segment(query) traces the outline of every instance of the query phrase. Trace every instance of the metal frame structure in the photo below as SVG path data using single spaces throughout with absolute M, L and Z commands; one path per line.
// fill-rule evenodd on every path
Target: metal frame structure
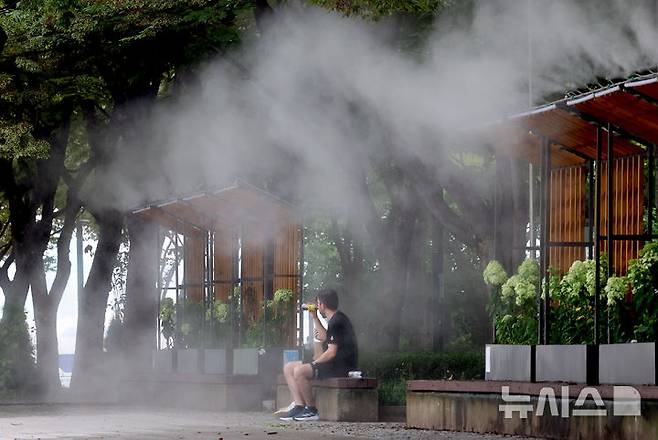
M 616 207 L 614 194 L 615 170 L 612 165 L 616 158 L 636 154 L 644 154 L 649 172 L 646 181 L 648 188 L 645 209 L 657 208 L 656 203 L 656 179 L 658 175 L 655 158 L 658 133 L 649 123 L 642 124 L 648 117 L 644 111 L 641 115 L 640 121 L 624 128 L 614 119 L 620 115 L 605 113 L 606 108 L 609 112 L 614 99 L 627 100 L 626 95 L 630 95 L 644 106 L 648 104 L 658 113 L 658 74 L 653 74 L 638 80 L 626 81 L 572 99 L 559 101 L 510 118 L 503 124 L 522 126 L 519 132 L 520 143 L 524 142 L 529 133 L 536 141 L 522 152 L 531 161 L 539 164 L 540 243 L 537 247 L 534 242 L 524 250 L 533 252 L 539 250 L 539 262 L 543 288 L 539 287 L 537 291 L 538 323 L 538 344 L 548 344 L 551 329 L 549 272 L 550 268 L 550 249 L 565 247 L 584 247 L 588 252 L 587 258 L 595 260 L 596 278 L 595 282 L 593 339 L 595 346 L 603 341 L 600 333 L 602 318 L 606 323 L 605 341 L 610 343 L 610 332 L 607 324 L 608 316 L 604 317 L 599 297 L 603 287 L 601 283 L 601 256 L 603 244 L 607 247 L 608 257 L 606 271 L 608 278 L 614 274 L 614 242 L 619 241 L 643 242 L 658 239 L 651 213 L 648 217 L 646 232 L 638 234 L 615 234 L 613 219 Z M 587 189 L 586 212 L 588 228 L 586 241 L 551 241 L 551 175 L 554 160 L 569 161 L 587 168 Z M 562 133 L 560 128 L 537 119 L 550 112 L 560 112 L 584 122 L 595 131 L 595 151 L 585 145 L 565 145 L 564 139 L 569 140 L 569 133 Z M 587 106 L 595 106 L 600 97 L 604 102 L 598 115 L 587 112 Z M 605 198 L 602 192 L 603 168 L 607 162 Z M 606 233 L 602 233 L 602 209 L 606 209 L 605 227 Z M 634 111 L 634 108 L 623 108 L 626 113 Z M 654 122 L 658 128 L 658 115 Z
M 296 328 L 293 337 L 296 343 L 303 344 L 302 312 L 301 305 L 303 282 L 303 227 L 293 206 L 257 188 L 242 182 L 236 182 L 233 186 L 210 192 L 174 199 L 133 210 L 132 215 L 142 215 L 145 219 L 159 224 L 156 237 L 157 255 L 157 274 L 156 284 L 158 311 L 161 307 L 161 299 L 164 289 L 175 291 L 176 303 L 176 332 L 180 335 L 182 323 L 185 319 L 182 304 L 187 297 L 189 289 L 200 289 L 200 297 L 204 310 L 213 315 L 218 286 L 230 284 L 229 294 L 233 301 L 229 305 L 229 326 L 230 330 L 225 348 L 235 348 L 243 343 L 245 334 L 243 310 L 244 302 L 242 287 L 245 282 L 262 283 L 263 293 L 261 313 L 265 313 L 265 305 L 274 293 L 274 279 L 296 277 L 297 301 L 295 308 L 297 317 L 291 321 Z M 295 265 L 297 273 L 277 273 L 275 267 L 275 249 L 274 238 L 268 236 L 262 244 L 260 268 L 262 273 L 256 277 L 241 274 L 243 235 L 245 222 L 252 224 L 262 224 L 273 222 L 278 213 L 290 213 L 290 218 L 294 219 L 298 234 L 299 247 L 295 252 L 298 260 Z M 225 234 L 228 230 L 235 247 L 231 252 L 231 279 L 217 278 L 215 272 L 215 224 L 221 224 Z M 185 268 L 182 277 L 180 273 L 181 262 L 187 262 L 187 236 L 192 233 L 202 236 L 201 279 L 191 281 Z M 173 286 L 164 286 L 161 278 L 162 258 L 162 228 L 173 231 L 174 261 Z M 239 194 L 228 202 L 214 197 L 220 193 L 225 197 L 232 191 L 248 191 L 261 201 L 259 216 L 262 223 L 246 215 L 249 209 L 239 206 Z M 218 341 L 212 341 L 213 329 L 202 322 L 201 326 L 202 348 L 211 348 Z M 156 333 L 157 337 L 157 348 L 161 350 L 161 318 L 158 312 Z M 221 205 L 212 212 L 201 212 L 202 202 Z M 241 290 L 238 298 L 233 293 L 236 286 Z M 240 316 L 235 316 L 237 304 L 239 300 Z M 266 335 L 263 331 L 263 347 L 267 344 Z M 174 337 L 174 348 L 178 348 L 178 338 Z M 232 214 L 223 216 L 225 210 Z M 265 319 L 263 319 L 263 330 L 265 329 Z M 254 206 L 248 208 L 253 211 Z

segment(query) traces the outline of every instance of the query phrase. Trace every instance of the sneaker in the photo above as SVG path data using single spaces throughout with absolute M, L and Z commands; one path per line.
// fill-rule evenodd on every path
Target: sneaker
M 295 406 L 295 402 L 293 400 L 288 406 L 278 409 L 277 411 L 272 414 L 277 417 L 282 416 L 292 410 Z
M 295 405 L 292 409 L 285 413 L 280 417 L 279 416 L 279 420 L 284 421 L 290 421 L 294 419 L 294 418 L 304 412 L 305 408 L 304 406 L 300 405 Z
M 314 407 L 305 407 L 302 412 L 293 418 L 296 421 L 315 421 L 319 420 L 319 415 L 317 409 Z

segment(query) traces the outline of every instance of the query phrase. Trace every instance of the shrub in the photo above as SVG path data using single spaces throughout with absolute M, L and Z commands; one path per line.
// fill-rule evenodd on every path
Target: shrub
M 658 326 L 658 242 L 647 243 L 642 250 L 637 260 L 632 260 L 629 264 L 628 273 L 627 277 L 632 286 L 633 296 L 633 305 L 637 315 L 637 321 L 634 330 L 634 335 L 637 340 L 641 342 L 648 341 L 654 341 L 656 336 L 656 330 Z
M 0 394 L 9 397 L 20 395 L 26 392 L 33 391 L 37 388 L 39 384 L 33 382 L 35 377 L 34 349 L 29 334 L 28 328 L 24 316 L 15 322 L 6 323 L 0 326 Z
M 494 282 L 499 282 L 504 279 L 500 272 L 502 268 L 499 263 L 493 261 L 489 263 L 485 272 L 489 272 L 485 279 L 493 288 L 491 298 L 488 309 L 494 320 L 496 331 L 496 342 L 512 344 L 532 344 L 536 340 L 537 330 L 536 307 L 536 294 L 539 282 L 539 268 L 535 260 L 530 259 L 524 261 L 519 267 L 516 274 L 510 277 L 498 287 Z
M 361 356 L 360 369 L 369 377 L 375 377 L 379 379 L 379 397 L 381 405 L 403 405 L 406 398 L 406 380 L 423 379 L 453 379 L 457 380 L 482 379 L 484 374 L 484 353 L 479 351 L 441 352 L 403 352 L 376 354 L 366 354 Z
M 288 289 L 278 289 L 274 294 L 272 300 L 268 300 L 265 305 L 264 312 L 257 321 L 250 323 L 246 333 L 246 346 L 251 347 L 261 347 L 265 344 L 271 346 L 285 346 L 287 342 L 287 329 L 285 328 L 289 322 L 289 318 L 295 313 L 293 300 L 294 294 L 292 290 Z
M 165 298 L 160 304 L 160 333 L 165 340 L 168 348 L 173 348 L 175 340 L 180 348 L 201 348 L 205 345 L 210 346 L 223 343 L 228 334 L 229 328 L 229 306 L 221 301 L 216 299 L 211 308 L 206 308 L 201 301 L 191 299 L 182 300 L 178 308 L 172 298 Z M 180 328 L 177 330 L 177 319 L 180 311 Z
M 551 270 L 550 290 L 551 294 L 551 330 L 549 342 L 555 344 L 592 344 L 594 339 L 594 295 L 596 283 L 596 266 L 594 260 L 573 261 L 568 272 L 561 278 L 555 269 Z M 601 286 L 605 286 L 607 282 L 605 268 L 607 259 L 605 255 L 601 255 Z M 601 311 L 605 308 L 607 301 L 605 289 L 602 290 L 600 298 Z M 604 313 L 601 314 L 599 334 L 605 334 L 605 324 Z M 615 290 L 619 283 L 615 279 L 611 283 L 611 289 Z

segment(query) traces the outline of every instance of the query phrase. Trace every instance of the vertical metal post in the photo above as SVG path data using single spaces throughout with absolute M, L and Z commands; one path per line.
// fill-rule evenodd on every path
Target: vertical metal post
M 544 271 L 542 275 L 545 279 L 544 288 L 544 327 L 543 334 L 544 344 L 550 343 L 550 246 L 550 236 L 551 220 L 550 216 L 551 212 L 550 206 L 551 202 L 551 170 L 552 166 L 551 155 L 551 144 L 549 140 L 544 140 L 545 158 L 545 170 L 544 174 L 546 181 L 544 198 L 545 200 L 545 232 L 546 246 L 545 244 L 546 255 L 544 261 Z
M 652 190 L 653 202 L 650 208 L 652 213 L 654 209 L 658 211 L 658 161 L 656 161 L 656 154 L 658 151 L 658 146 L 654 145 L 654 152 L 653 156 L 654 158 L 653 177 L 651 181 L 653 184 L 653 192 Z
M 614 199 L 613 195 L 614 185 L 614 165 L 613 134 L 611 124 L 607 123 L 607 163 L 608 161 L 607 184 L 607 244 L 608 257 L 607 266 L 607 278 L 613 277 L 614 272 L 613 235 L 615 231 L 613 231 Z M 610 309 L 606 305 L 606 324 L 605 322 L 607 344 L 611 342 L 611 335 L 609 323 L 610 317 Z
M 594 346 L 600 343 L 599 333 L 600 321 L 600 308 L 599 293 L 601 289 L 600 277 L 601 267 L 600 261 L 601 253 L 601 203 L 602 199 L 601 195 L 602 185 L 602 139 L 603 135 L 601 126 L 597 126 L 596 147 L 596 181 L 595 214 L 595 283 L 594 306 Z
M 189 282 L 189 277 L 187 271 L 188 266 L 187 251 L 188 253 L 187 244 L 187 236 L 184 234 L 182 234 L 182 246 L 183 268 L 183 273 L 181 289 L 183 300 L 184 305 L 186 305 L 187 299 L 187 286 Z
M 160 334 L 161 324 L 161 318 L 160 314 L 161 308 L 161 294 L 162 290 L 161 285 L 161 255 L 162 247 L 160 244 L 160 238 L 161 230 L 159 224 L 156 228 L 156 242 L 155 247 L 157 251 L 156 254 L 156 260 L 155 264 L 156 272 L 156 291 L 157 299 L 156 297 L 157 306 L 156 329 L 156 344 L 157 350 L 161 350 L 161 338 Z
M 174 249 L 175 251 L 175 282 L 176 286 L 175 288 L 176 304 L 175 308 L 176 312 L 175 330 L 174 339 L 174 347 L 179 349 L 179 342 L 181 327 L 181 313 L 182 315 L 180 304 L 180 293 L 179 266 L 180 262 L 179 257 L 179 240 L 178 231 L 174 231 L 175 243 Z
M 594 238 L 595 222 L 594 217 L 595 181 L 595 172 L 594 161 L 590 160 L 588 162 L 588 235 L 587 239 L 589 243 L 588 246 L 588 258 L 593 260 L 594 254 Z
M 298 343 L 300 348 L 304 346 L 304 342 L 303 335 L 304 331 L 303 308 L 302 310 L 304 282 L 304 273 L 305 267 L 304 258 L 305 230 L 303 218 L 299 227 L 299 232 L 300 236 L 299 245 L 299 286 L 298 309 L 299 322 L 298 339 Z
M 498 221 L 498 207 L 499 185 L 499 178 L 500 168 L 496 159 L 495 171 L 494 176 L 494 201 L 493 205 L 494 209 L 493 223 L 493 258 L 498 259 L 497 244 L 499 232 Z M 505 264 L 504 260 L 502 263 Z
M 211 307 L 211 301 L 209 292 L 210 280 L 210 275 L 209 271 L 210 267 L 210 230 L 205 231 L 204 248 L 204 264 L 202 288 L 203 294 L 203 304 L 204 312 L 201 317 L 202 327 L 202 344 L 203 348 L 209 348 L 208 341 L 210 335 L 210 331 L 213 327 L 213 311 Z M 210 320 L 206 319 L 206 315 L 210 317 Z
M 261 329 L 262 333 L 261 338 L 261 347 L 264 348 L 266 344 L 266 320 L 268 319 L 267 314 L 267 303 L 268 297 L 266 277 L 266 267 L 268 263 L 267 259 L 269 251 L 266 237 L 263 237 L 264 239 L 261 244 L 261 249 L 262 253 L 261 258 L 261 277 L 262 293 L 261 316 Z
M 532 162 L 529 165 L 529 206 L 529 239 L 530 245 L 533 249 L 531 251 L 531 255 L 533 259 L 536 259 L 537 255 L 535 247 L 536 246 L 534 216 L 534 172 Z
M 648 235 L 653 235 L 653 214 L 654 208 L 655 186 L 655 174 L 654 176 L 655 168 L 654 164 L 655 160 L 655 144 L 650 144 L 648 147 L 648 182 L 649 186 L 648 203 L 647 230 Z
M 544 198 L 546 182 L 545 177 L 546 157 L 546 150 L 543 146 L 545 141 L 542 139 L 542 147 L 540 150 L 540 189 L 539 193 L 540 197 L 540 226 L 539 260 L 540 272 L 540 280 L 545 272 L 546 248 L 546 223 L 545 219 L 546 215 L 545 196 Z M 543 334 L 544 326 L 544 311 L 543 307 L 541 283 L 537 287 L 537 303 L 538 325 L 538 344 L 543 344 L 544 340 Z
M 655 204 L 656 198 L 656 178 L 657 176 L 655 164 L 656 152 L 656 144 L 650 144 L 648 148 L 649 152 L 647 165 L 648 171 L 647 176 L 649 180 L 649 190 L 647 220 L 647 234 L 649 237 L 649 241 L 653 241 L 653 215 L 654 209 L 658 209 Z M 653 333 L 654 341 L 658 341 L 658 321 L 654 326 Z
M 244 321 L 243 319 L 244 315 L 244 304 L 242 274 L 242 264 L 244 256 L 242 253 L 242 246 L 244 243 L 243 229 L 241 224 L 239 230 L 238 242 L 239 256 L 236 269 L 237 269 L 238 288 L 239 295 L 238 300 L 239 300 L 238 321 L 238 346 L 241 347 L 243 342 L 243 337 L 244 331 L 243 327 Z
M 214 337 L 218 334 L 215 330 L 214 314 L 215 312 L 214 306 L 215 300 L 215 290 L 214 267 L 214 231 L 210 230 L 209 233 L 209 267 L 208 271 L 209 275 L 208 279 L 208 283 L 209 301 L 211 309 L 211 327 L 212 335 L 211 340 L 213 348 L 217 348 L 219 341 Z

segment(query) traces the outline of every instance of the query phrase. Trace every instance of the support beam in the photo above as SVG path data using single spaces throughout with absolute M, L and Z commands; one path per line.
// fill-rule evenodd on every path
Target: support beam
M 656 181 L 655 172 L 655 167 L 654 163 L 655 159 L 655 144 L 648 145 L 648 178 L 649 182 L 648 199 L 647 231 L 648 236 L 653 234 L 653 215 L 655 191 L 655 185 Z
M 551 215 L 551 171 L 552 167 L 551 158 L 551 145 L 550 141 L 544 140 L 545 158 L 545 176 L 546 180 L 545 191 L 545 222 L 546 230 L 545 234 L 546 244 L 546 253 L 543 276 L 546 280 L 544 284 L 544 328 L 543 332 L 544 344 L 550 343 L 550 325 L 551 323 L 550 308 L 550 250 L 551 246 L 550 241 Z
M 565 146 L 550 137 L 536 131 L 536 129 L 529 129 L 530 133 L 535 136 L 539 137 L 543 141 L 544 139 L 561 150 L 565 151 L 578 157 L 586 161 L 592 160 L 588 155 L 573 148 Z
M 607 204 L 606 228 L 607 234 L 607 277 L 608 279 L 614 275 L 613 233 L 614 200 L 613 194 L 614 188 L 614 149 L 613 147 L 614 137 L 612 133 L 612 128 L 609 122 L 607 128 Z M 606 306 L 606 335 L 607 343 L 611 343 L 611 336 L 609 323 L 610 313 L 609 307 Z M 595 295 L 599 296 L 601 292 L 597 291 Z
M 184 229 L 180 228 L 178 225 L 185 225 L 197 230 L 200 232 L 204 232 L 208 229 L 208 225 L 201 225 L 194 223 L 188 221 L 181 218 L 170 210 L 166 209 L 166 206 L 155 206 L 150 208 L 155 211 L 159 212 L 175 221 L 178 226 L 176 232 L 183 233 Z
M 658 107 L 658 100 L 642 92 L 635 87 L 628 87 L 624 84 L 620 85 L 620 90 L 648 103 L 657 107 Z
M 588 239 L 589 243 L 588 248 L 588 258 L 592 259 L 594 255 L 594 227 L 594 217 L 595 177 L 595 170 L 594 161 L 590 160 L 588 162 L 588 196 L 587 200 L 588 204 Z
M 599 293 L 601 288 L 600 283 L 600 275 L 601 269 L 600 265 L 601 249 L 600 226 L 601 228 L 601 186 L 602 172 L 601 168 L 602 164 L 602 138 L 603 134 L 600 126 L 597 126 L 596 147 L 596 183 L 595 206 L 595 284 L 594 307 L 594 345 L 600 344 L 599 335 L 599 318 L 600 314 Z
M 563 101 L 555 104 L 557 108 L 558 108 L 579 117 L 585 121 L 589 122 L 599 127 L 604 126 L 613 132 L 615 132 L 622 137 L 639 143 L 643 145 L 650 145 L 652 142 L 634 134 L 616 125 L 609 121 L 601 119 L 584 111 L 577 109 L 575 105 L 568 105 Z
M 545 198 L 544 198 L 546 182 L 544 176 L 544 172 L 546 163 L 545 158 L 546 151 L 543 147 L 544 140 L 542 138 L 542 147 L 540 150 L 540 166 L 539 173 L 540 177 L 539 204 L 540 202 L 539 211 L 540 221 L 539 219 L 540 230 L 539 257 L 540 281 L 543 277 L 545 265 L 546 247 L 545 230 L 546 232 L 545 211 Z M 537 296 L 536 300 L 537 304 L 538 330 L 537 343 L 542 345 L 544 341 L 543 334 L 543 327 L 544 316 L 541 281 L 537 287 Z
M 156 241 L 155 248 L 157 249 L 156 256 L 156 283 L 157 305 L 157 309 L 158 311 L 156 321 L 156 346 L 157 350 L 161 350 L 161 337 L 160 333 L 161 325 L 161 317 L 160 313 L 161 309 L 162 284 L 161 275 L 161 263 L 162 265 L 161 256 L 162 251 L 161 238 L 161 229 L 159 225 L 156 225 Z
M 303 308 L 302 310 L 304 281 L 304 249 L 305 241 L 304 237 L 305 227 L 303 217 L 299 227 L 299 232 L 300 236 L 299 241 L 299 284 L 298 303 L 299 325 L 298 343 L 300 348 L 304 346 L 304 342 L 303 335 L 304 331 Z M 312 335 L 310 335 L 312 340 Z
M 534 175 L 533 164 L 529 162 L 528 169 L 529 173 L 528 175 L 529 187 L 528 185 L 529 203 L 529 241 L 531 246 L 536 246 L 535 234 L 534 227 L 535 229 L 534 216 Z M 533 249 L 532 254 L 532 258 L 536 260 L 536 253 Z

